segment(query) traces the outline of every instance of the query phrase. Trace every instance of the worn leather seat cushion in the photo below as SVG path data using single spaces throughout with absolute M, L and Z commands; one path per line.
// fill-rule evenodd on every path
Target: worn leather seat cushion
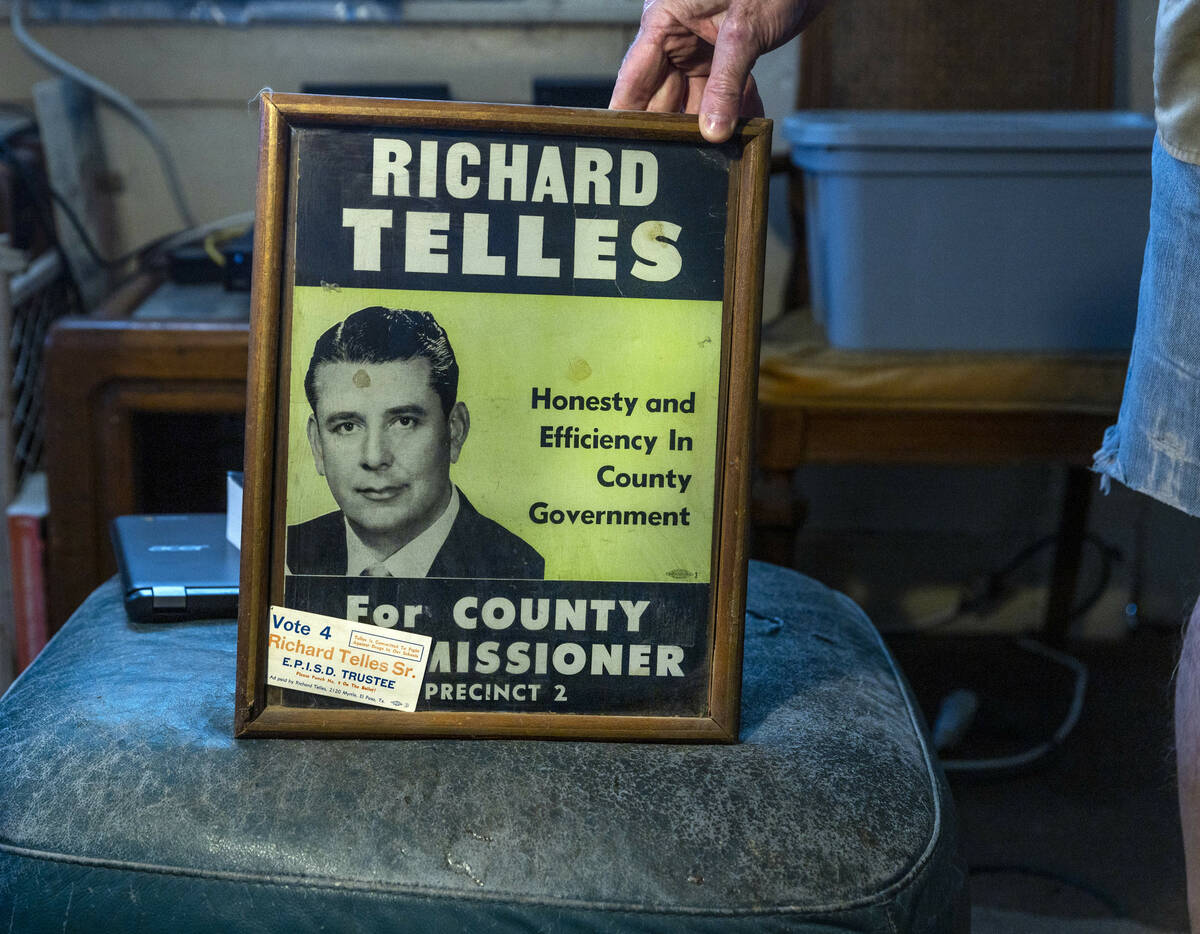
M 232 739 L 235 627 L 232 621 L 140 626 L 127 621 L 115 581 L 97 589 L 0 703 L 0 917 L 15 931 L 583 931 L 948 931 L 964 907 L 965 875 L 956 857 L 953 810 L 905 687 L 869 620 L 849 600 L 794 572 L 753 564 L 748 601 L 741 743 L 729 746 L 515 741 L 333 741 Z

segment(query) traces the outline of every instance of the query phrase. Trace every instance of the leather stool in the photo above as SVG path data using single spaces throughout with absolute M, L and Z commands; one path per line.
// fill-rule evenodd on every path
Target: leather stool
M 870 623 L 850 600 L 792 571 L 755 563 L 749 577 L 741 743 L 729 746 L 518 741 L 337 741 L 232 739 L 235 627 L 232 621 L 138 626 L 127 621 L 115 580 L 94 592 L 0 702 L 0 917 L 13 931 L 280 932 L 651 931 L 941 932 L 967 929 L 966 873 L 957 855 L 953 806 L 907 687 Z

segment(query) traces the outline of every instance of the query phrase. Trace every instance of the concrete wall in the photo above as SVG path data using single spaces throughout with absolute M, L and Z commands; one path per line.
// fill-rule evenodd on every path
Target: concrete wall
M 254 97 L 262 87 L 294 92 L 307 82 L 447 82 L 457 98 L 503 102 L 529 101 L 531 77 L 540 74 L 607 75 L 613 72 L 633 34 L 632 26 L 466 27 L 354 25 L 220 27 L 215 25 L 106 25 L 33 27 L 36 38 L 49 48 L 134 98 L 161 127 L 186 182 L 188 196 L 200 220 L 209 220 L 253 207 L 258 115 Z M 119 116 L 105 107 L 102 118 L 110 165 L 121 175 L 120 222 L 125 249 L 178 226 L 149 145 Z M 0 34 L 0 99 L 28 103 L 33 83 L 47 76 L 6 31 Z

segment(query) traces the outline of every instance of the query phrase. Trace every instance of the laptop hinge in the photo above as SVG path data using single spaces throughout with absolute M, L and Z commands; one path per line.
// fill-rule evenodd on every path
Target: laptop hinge
M 186 609 L 187 603 L 187 593 L 185 587 L 175 586 L 156 586 L 151 588 L 153 608 L 157 610 Z

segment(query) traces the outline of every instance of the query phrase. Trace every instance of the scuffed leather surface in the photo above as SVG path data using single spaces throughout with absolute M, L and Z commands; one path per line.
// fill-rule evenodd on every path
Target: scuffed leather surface
M 742 742 L 733 747 L 516 741 L 329 741 L 232 739 L 235 627 L 232 621 L 140 626 L 126 620 L 115 581 L 98 588 L 0 702 L 0 925 L 15 931 L 672 931 L 949 931 L 965 902 L 965 872 L 956 857 L 952 805 L 902 681 L 869 622 L 851 601 L 794 572 L 759 564 L 751 565 L 744 666 Z

